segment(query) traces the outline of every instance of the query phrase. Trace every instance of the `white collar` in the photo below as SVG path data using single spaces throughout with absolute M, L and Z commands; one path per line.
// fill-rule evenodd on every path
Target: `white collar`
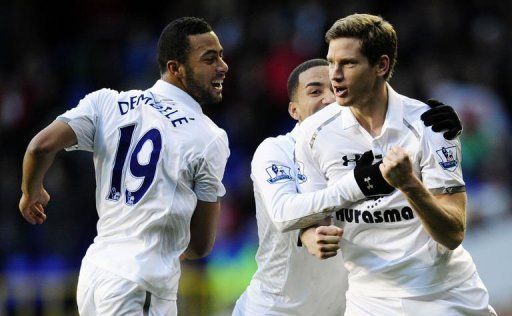
M 296 124 L 292 130 L 289 133 L 293 140 L 293 141 L 297 142 L 296 141 L 299 136 L 300 131 L 300 127 L 299 123 L 296 123 Z
M 172 100 L 176 100 L 181 101 L 180 103 L 191 108 L 198 113 L 202 113 L 202 109 L 199 103 L 186 92 L 172 84 L 163 80 L 159 79 L 150 90 L 156 94 L 168 98 Z M 163 100 L 158 100 L 159 102 Z
M 403 105 L 401 95 L 394 91 L 390 85 L 386 83 L 388 94 L 388 105 L 386 115 L 382 129 L 382 133 L 383 132 L 388 129 L 400 130 L 403 126 Z M 360 125 L 352 112 L 349 107 L 342 107 L 342 112 L 341 116 L 342 120 L 342 128 L 346 129 L 356 125 Z

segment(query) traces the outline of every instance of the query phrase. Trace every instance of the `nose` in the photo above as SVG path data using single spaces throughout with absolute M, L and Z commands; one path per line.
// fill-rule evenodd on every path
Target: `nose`
M 217 71 L 223 73 L 227 73 L 229 69 L 229 67 L 225 61 L 221 58 L 220 57 L 220 61 L 217 68 Z
M 322 103 L 325 105 L 331 104 L 331 103 L 335 102 L 335 98 L 334 95 L 333 95 L 323 98 Z
M 338 65 L 331 65 L 333 66 L 329 67 L 329 74 L 330 80 L 337 82 L 341 82 L 342 81 L 344 76 L 343 75 L 342 67 Z

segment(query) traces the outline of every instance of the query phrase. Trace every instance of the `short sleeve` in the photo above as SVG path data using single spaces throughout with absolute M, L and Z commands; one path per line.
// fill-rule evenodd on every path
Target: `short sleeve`
M 65 149 L 67 150 L 83 150 L 92 152 L 94 148 L 94 136 L 95 136 L 98 113 L 97 109 L 100 107 L 100 103 L 105 99 L 104 95 L 112 90 L 102 89 L 89 94 L 84 97 L 75 108 L 69 110 L 57 117 L 57 119 L 66 123 L 72 128 L 76 135 L 78 143 Z
M 420 162 L 422 181 L 432 194 L 449 194 L 465 191 L 465 184 L 463 178 L 461 164 L 462 160 L 461 149 L 461 143 L 458 138 L 452 141 L 444 139 L 441 133 L 435 133 L 428 129 L 425 129 L 425 133 L 421 142 L 421 153 Z
M 222 184 L 222 180 L 229 155 L 228 139 L 226 134 L 223 130 L 205 149 L 202 156 L 195 162 L 194 171 L 194 190 L 199 200 L 207 202 L 216 202 L 218 198 L 224 196 L 226 192 L 224 185 Z

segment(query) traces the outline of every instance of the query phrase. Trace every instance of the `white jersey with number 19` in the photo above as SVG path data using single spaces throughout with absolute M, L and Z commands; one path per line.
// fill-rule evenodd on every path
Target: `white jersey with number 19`
M 226 193 L 221 181 L 229 153 L 227 134 L 203 114 L 199 104 L 189 94 L 160 79 L 153 87 L 145 91 L 135 90 L 125 92 L 103 89 L 89 94 L 74 108 L 59 116 L 58 120 L 67 122 L 77 135 L 78 143 L 69 149 L 92 151 L 96 174 L 96 205 L 99 218 L 97 226 L 98 234 L 84 257 L 84 261 L 141 285 L 156 296 L 168 299 L 176 299 L 180 270 L 179 256 L 185 251 L 190 239 L 190 221 L 198 200 L 213 202 Z

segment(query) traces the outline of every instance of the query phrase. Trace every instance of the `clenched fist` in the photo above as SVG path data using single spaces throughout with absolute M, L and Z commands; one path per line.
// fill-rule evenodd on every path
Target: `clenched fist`
M 303 245 L 307 248 L 308 252 L 319 259 L 325 259 L 336 256 L 337 252 L 340 248 L 340 243 L 343 233 L 343 229 L 333 225 L 328 226 L 310 227 L 303 231 L 300 237 Z
M 392 186 L 399 189 L 406 187 L 410 183 L 414 176 L 412 169 L 412 163 L 410 158 L 407 152 L 402 148 L 398 146 L 392 146 L 388 151 L 386 155 L 383 160 L 382 164 L 380 164 L 379 168 L 385 180 Z

